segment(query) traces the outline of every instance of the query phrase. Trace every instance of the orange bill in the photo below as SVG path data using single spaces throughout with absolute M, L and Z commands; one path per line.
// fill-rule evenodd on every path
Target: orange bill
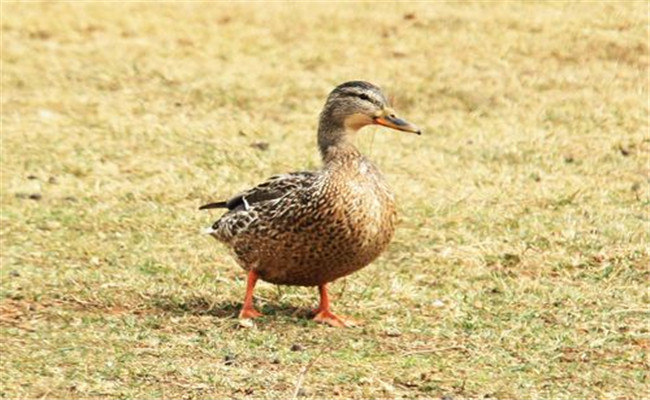
M 397 130 L 415 133 L 419 135 L 422 133 L 419 127 L 405 120 L 398 117 L 390 111 L 385 113 L 385 115 L 378 116 L 374 118 L 374 123 L 380 125 L 385 126 Z

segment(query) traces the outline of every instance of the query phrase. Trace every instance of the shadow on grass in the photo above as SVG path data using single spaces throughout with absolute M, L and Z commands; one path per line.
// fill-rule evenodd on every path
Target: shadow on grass
M 201 297 L 194 297 L 180 298 L 162 295 L 151 298 L 151 307 L 166 312 L 178 315 L 190 315 L 213 316 L 219 318 L 236 318 L 241 308 L 241 302 L 212 302 L 205 298 Z M 256 308 L 266 316 L 307 317 L 311 316 L 311 310 L 297 307 L 286 304 L 258 304 Z

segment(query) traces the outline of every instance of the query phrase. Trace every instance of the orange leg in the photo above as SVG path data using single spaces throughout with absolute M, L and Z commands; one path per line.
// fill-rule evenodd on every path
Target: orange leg
M 244 301 L 243 306 L 239 314 L 239 318 L 255 318 L 263 315 L 255 309 L 253 303 L 253 294 L 256 283 L 258 279 L 257 273 L 252 270 L 248 272 L 246 292 Z
M 315 315 L 313 319 L 314 321 L 327 324 L 336 327 L 349 327 L 357 325 L 358 323 L 352 319 L 333 314 L 330 310 L 330 303 L 326 284 L 319 285 L 320 301 L 319 307 L 313 311 Z

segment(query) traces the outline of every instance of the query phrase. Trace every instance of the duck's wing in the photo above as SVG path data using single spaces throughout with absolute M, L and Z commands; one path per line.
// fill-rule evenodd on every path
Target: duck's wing
M 203 205 L 199 209 L 227 208 L 229 210 L 247 210 L 256 203 L 277 199 L 293 191 L 313 184 L 317 173 L 309 171 L 300 171 L 273 176 L 264 182 L 248 190 L 239 193 L 228 200 L 211 203 Z

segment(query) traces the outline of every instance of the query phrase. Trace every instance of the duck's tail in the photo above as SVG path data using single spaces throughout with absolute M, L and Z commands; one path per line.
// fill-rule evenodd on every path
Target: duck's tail
M 209 209 L 220 208 L 228 208 L 227 203 L 226 201 L 219 201 L 221 202 L 216 202 L 203 205 L 199 207 L 199 210 Z

